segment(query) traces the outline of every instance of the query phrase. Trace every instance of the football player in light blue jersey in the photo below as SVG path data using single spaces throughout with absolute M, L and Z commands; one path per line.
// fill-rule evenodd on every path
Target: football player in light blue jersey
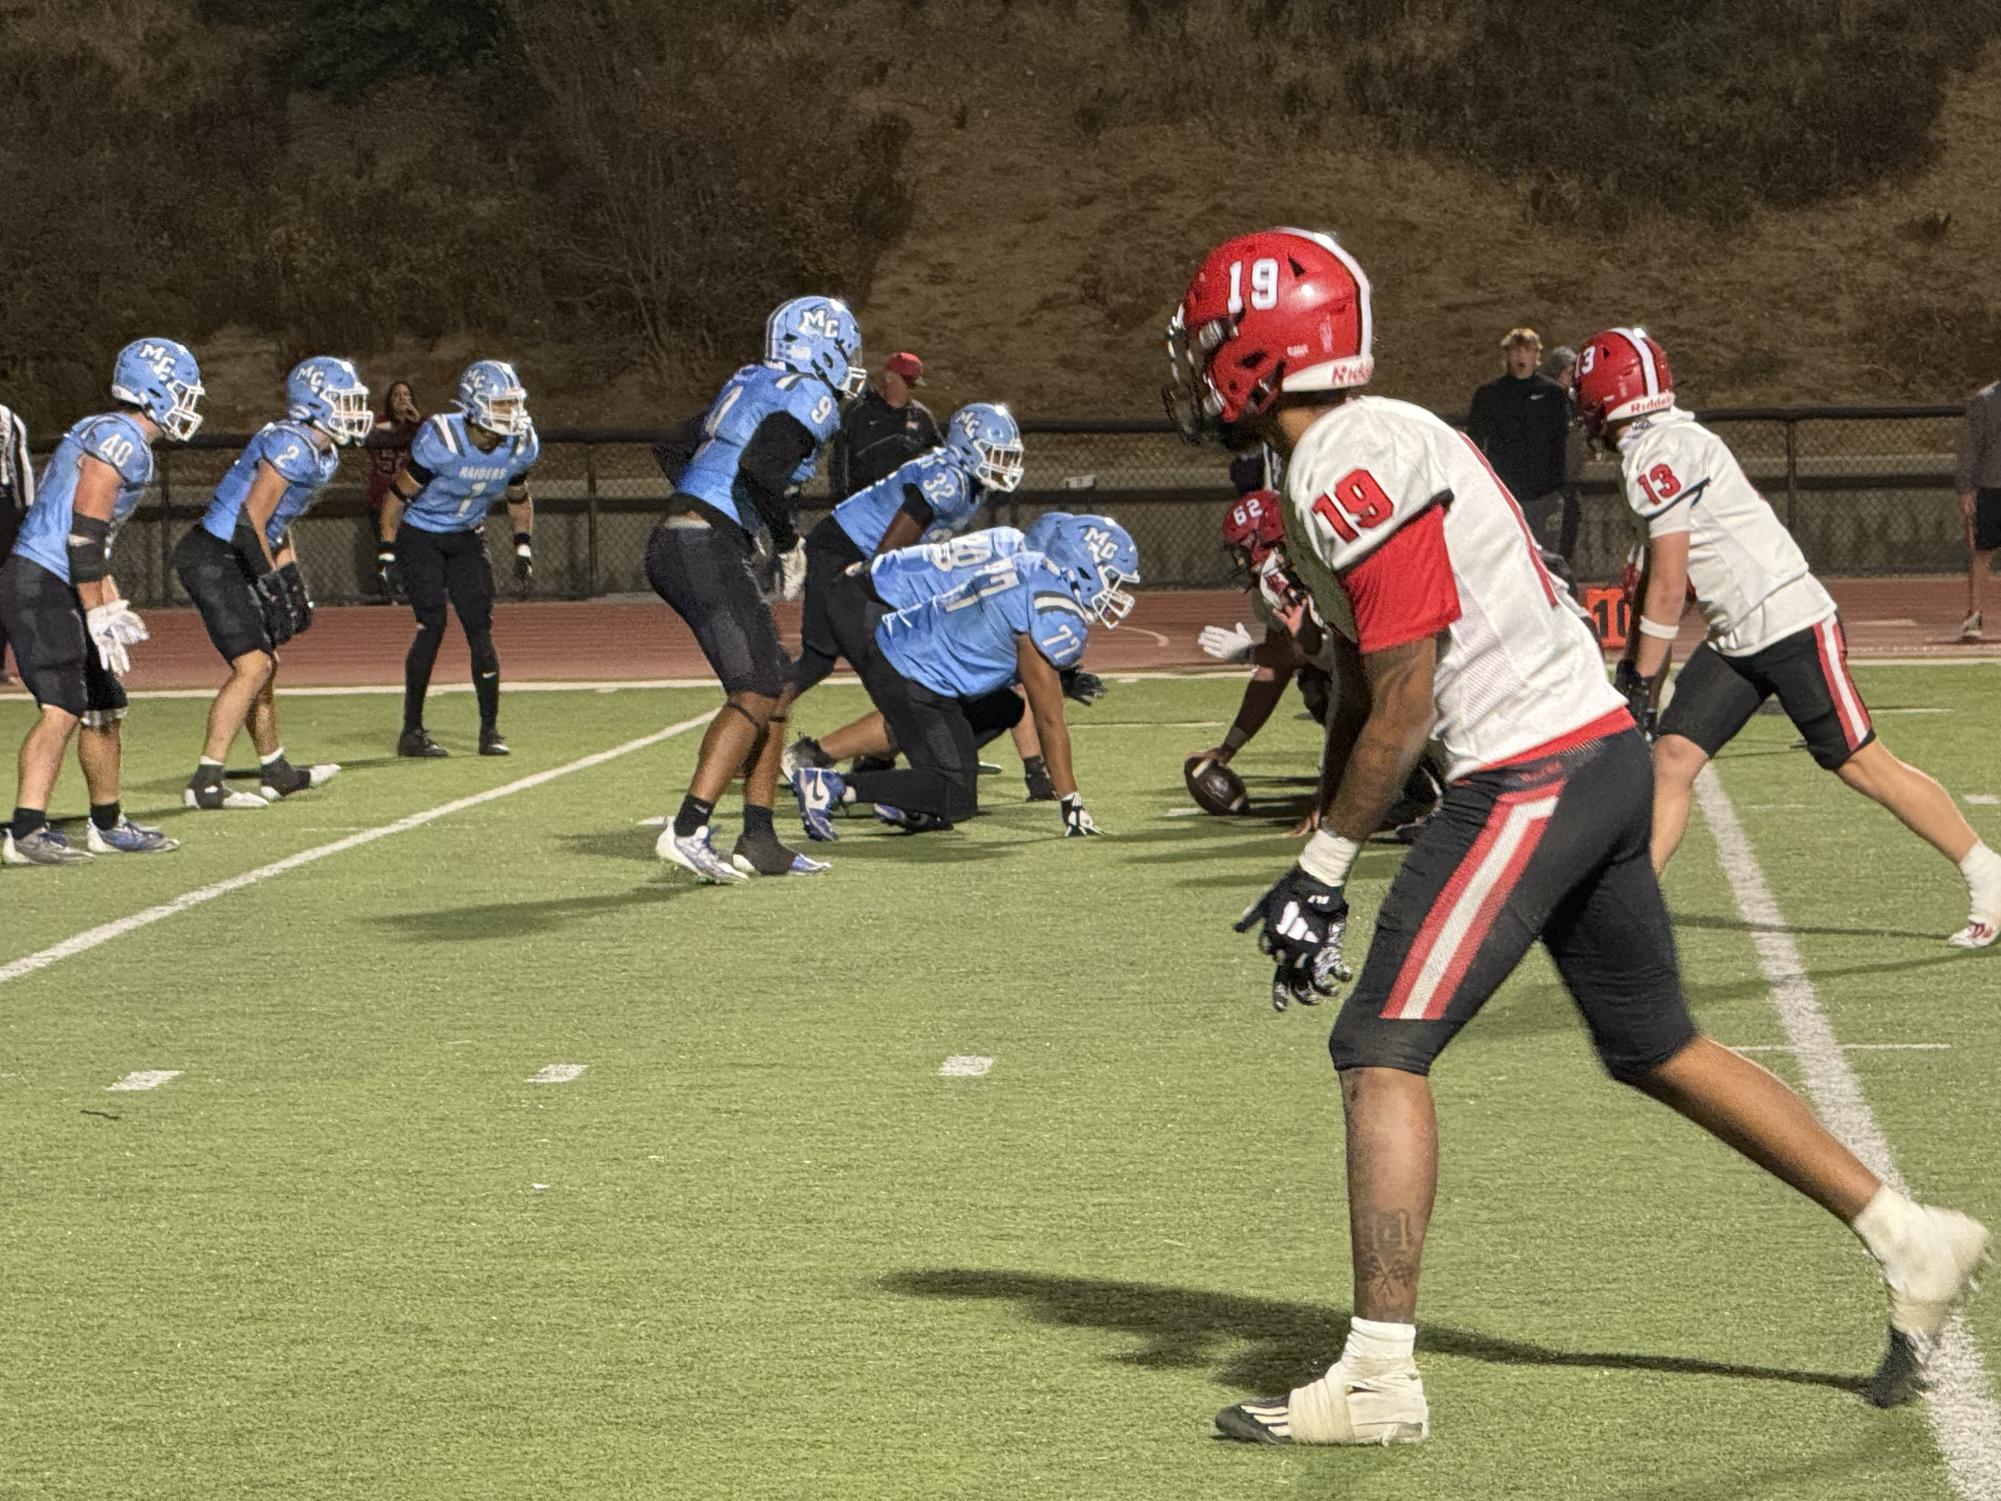
M 340 768 L 330 763 L 293 766 L 280 740 L 275 705 L 276 649 L 309 627 L 314 611 L 290 534 L 291 525 L 308 510 L 339 468 L 338 446 L 361 442 L 373 427 L 367 388 L 346 359 L 318 355 L 297 363 L 286 379 L 286 416 L 259 429 L 221 480 L 199 524 L 179 540 L 172 559 L 178 576 L 200 613 L 208 636 L 231 670 L 211 705 L 202 753 L 183 795 L 187 806 L 203 810 L 255 808 L 328 781 Z M 222 781 L 227 754 L 239 731 L 247 728 L 260 759 L 259 792 L 231 792 Z
M 704 737 L 688 792 L 656 846 L 656 854 L 715 884 L 758 875 L 814 874 L 827 868 L 777 841 L 771 812 L 783 742 L 781 702 L 790 665 L 753 569 L 753 540 L 762 532 L 781 561 L 781 593 L 797 599 L 807 563 L 794 520 L 798 489 L 815 475 L 822 449 L 838 428 L 840 402 L 865 384 L 859 325 L 843 302 L 810 295 L 780 304 L 767 322 L 765 358 L 732 374 L 702 417 L 691 456 L 687 438 L 656 451 L 676 490 L 648 541 L 645 572 L 654 590 L 687 623 L 728 697 Z M 712 818 L 715 805 L 739 770 L 745 775 L 743 830 L 729 860 L 713 847 Z
M 459 378 L 455 411 L 437 414 L 418 426 L 407 461 L 394 477 L 380 513 L 378 560 L 388 592 L 405 591 L 418 626 L 406 659 L 403 724 L 396 749 L 399 757 L 434 758 L 449 754 L 429 736 L 423 717 L 430 678 L 444 634 L 447 602 L 457 615 L 469 647 L 480 718 L 479 755 L 504 756 L 511 752 L 497 724 L 500 692 L 499 661 L 492 637 L 493 579 L 485 541 L 485 521 L 494 504 L 505 500 L 512 526 L 516 581 L 525 588 L 533 578 L 532 538 L 534 510 L 528 484 L 540 444 L 527 408 L 527 394 L 510 362 L 482 359 L 468 365 Z
M 874 608 L 880 612 L 902 609 L 953 589 L 990 562 L 1025 550 L 1060 556 L 1069 548 L 1081 546 L 1082 529 L 1091 524 L 1109 524 L 1109 518 L 1076 516 L 1052 510 L 1035 519 L 1026 532 L 1009 527 L 992 528 L 941 541 L 879 554 L 865 565 L 851 565 L 848 572 L 862 582 Z M 788 746 L 783 771 L 790 780 L 801 766 L 830 767 L 845 761 L 894 760 L 898 749 L 883 714 L 873 711 L 821 737 L 802 737 Z M 1032 716 L 1021 716 L 1006 724 L 1021 762 L 1029 801 L 1055 801 L 1057 796 L 1043 756 Z M 1107 691 L 1101 679 L 1074 663 L 1059 673 L 1065 697 L 1088 706 Z M 996 735 L 1005 706 L 982 704 L 971 714 L 981 746 Z
M 959 409 L 947 423 L 944 441 L 841 502 L 808 536 L 800 656 L 790 669 L 786 690 L 774 717 L 782 721 L 796 700 L 832 672 L 837 659 L 865 651 L 885 607 L 871 596 L 861 568 L 870 558 L 892 555 L 917 543 L 929 529 L 947 537 L 969 522 L 989 495 L 1012 493 L 1022 476 L 1022 445 L 1018 424 L 1005 406 L 974 402 Z M 781 769 L 789 776 L 802 756 L 814 760 L 810 736 L 787 747 Z
M 11 554 L 0 568 L 0 611 L 22 678 L 40 708 L 21 749 L 15 809 L 0 846 L 0 860 L 13 865 L 79 863 L 95 854 L 164 852 L 179 842 L 124 818 L 120 801 L 121 731 L 128 701 L 119 678 L 129 667 L 129 647 L 148 638 L 144 624 L 120 596 L 109 562 L 116 529 L 130 516 L 153 477 L 152 443 L 160 437 L 185 442 L 200 426 L 201 373 L 192 351 L 168 338 L 143 338 L 126 345 L 116 358 L 111 389 L 117 409 L 76 423 L 64 437 L 47 464 Z M 92 805 L 86 850 L 78 850 L 48 824 L 46 810 L 70 737 L 82 724 L 79 754 Z
M 833 839 L 832 811 L 842 803 L 873 802 L 910 828 L 943 827 L 977 812 L 977 752 L 967 707 L 976 703 L 1020 702 L 1009 690 L 1018 682 L 1024 691 L 1060 805 L 1067 837 L 1100 832 L 1076 790 L 1059 673 L 1081 659 L 1093 620 L 1114 626 L 1130 605 L 1122 585 L 1138 579 L 1137 552 L 1123 528 L 1105 518 L 1092 518 L 1088 545 L 1053 557 L 1025 550 L 986 564 L 955 588 L 884 617 L 856 670 L 910 765 L 908 769 L 841 774 L 819 767 L 801 767 L 793 780 L 803 822 L 813 839 Z

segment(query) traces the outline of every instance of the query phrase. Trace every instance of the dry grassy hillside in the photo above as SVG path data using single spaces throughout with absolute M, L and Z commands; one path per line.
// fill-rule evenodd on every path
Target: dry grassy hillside
M 1322 118 L 1311 136 L 1288 125 L 1278 100 L 1254 99 L 1225 114 L 1183 118 L 1106 103 L 1108 81 L 1133 76 L 1127 5 L 1018 3 L 969 27 L 956 7 L 915 0 L 857 0 L 824 11 L 797 9 L 786 35 L 848 60 L 860 106 L 908 119 L 904 179 L 915 203 L 909 229 L 882 259 L 860 309 L 871 355 L 911 346 L 926 356 L 938 402 L 998 395 L 1030 415 L 1153 415 L 1162 368 L 1158 329 L 1196 253 L 1241 228 L 1288 222 L 1335 229 L 1360 257 L 1377 284 L 1380 390 L 1453 406 L 1495 369 L 1498 334 L 1526 321 L 1554 340 L 1573 340 L 1603 322 L 1643 320 L 1667 342 L 1683 385 L 1702 402 L 1953 399 L 2001 368 L 2001 47 L 1949 82 L 1932 163 L 1904 180 L 1790 212 L 1766 209 L 1721 225 L 1642 210 L 1616 230 L 1536 223 L 1527 191 L 1472 163 L 1390 148 L 1364 117 Z M 464 358 L 495 343 L 521 360 L 543 422 L 655 422 L 699 403 L 737 353 L 687 354 L 664 370 L 560 339 L 561 320 L 538 318 L 495 340 L 471 332 L 364 352 L 371 377 L 412 374 L 433 402 Z M 281 338 L 231 327 L 204 342 L 217 424 L 237 426 L 262 414 L 281 362 Z

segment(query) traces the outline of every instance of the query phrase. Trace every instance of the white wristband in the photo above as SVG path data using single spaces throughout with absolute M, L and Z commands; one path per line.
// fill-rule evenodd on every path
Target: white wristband
M 1640 634 L 1651 638 L 1672 641 L 1679 637 L 1679 623 L 1664 624 L 1642 615 L 1639 622 Z
M 1298 864 L 1304 871 L 1331 886 L 1342 886 L 1362 847 L 1360 843 L 1323 828 L 1315 833 L 1303 848 Z

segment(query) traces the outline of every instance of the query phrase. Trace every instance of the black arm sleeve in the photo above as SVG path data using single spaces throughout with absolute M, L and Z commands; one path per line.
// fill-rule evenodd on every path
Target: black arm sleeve
M 739 458 L 739 484 L 770 531 L 774 542 L 782 551 L 798 536 L 791 517 L 795 496 L 791 488 L 793 475 L 817 447 L 812 433 L 792 415 L 780 412 L 764 417 Z
M 436 477 L 435 472 L 411 459 L 403 466 L 417 484 L 419 492 Z
M 702 441 L 702 428 L 706 415 L 704 411 L 686 419 L 675 427 L 666 440 L 653 446 L 652 453 L 658 465 L 670 484 L 678 486 L 680 478 Z
M 108 556 L 110 525 L 107 520 L 74 513 L 65 545 L 72 583 L 94 582 L 104 579 L 109 571 Z

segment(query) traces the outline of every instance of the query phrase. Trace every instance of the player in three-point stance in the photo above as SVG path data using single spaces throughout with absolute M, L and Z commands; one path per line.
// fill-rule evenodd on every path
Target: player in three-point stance
M 114 534 L 136 507 L 153 476 L 152 442 L 161 437 L 183 443 L 199 428 L 202 388 L 197 360 L 186 347 L 168 338 L 143 338 L 126 345 L 116 359 L 111 387 L 115 410 L 84 419 L 69 430 L 51 457 L 9 557 L 0 568 L 0 612 L 24 683 L 40 709 L 20 751 L 17 796 L 0 855 L 7 865 L 62 865 L 85 861 L 95 854 L 165 852 L 179 842 L 123 816 L 120 800 L 121 729 L 128 699 L 119 678 L 129 667 L 129 647 L 148 638 L 145 626 L 119 594 L 109 561 Z M 79 755 L 92 804 L 86 850 L 79 850 L 48 824 L 46 810 L 69 738 L 82 724 Z
M 1879 804 L 1959 867 L 1968 887 L 1970 916 L 1948 942 L 1963 948 L 1985 948 L 2001 936 L 2001 857 L 1980 840 L 1937 780 L 1897 758 L 1881 743 L 1846 665 L 1846 642 L 1833 598 L 1810 572 L 1804 555 L 1722 440 L 1675 406 L 1673 377 L 1664 350 L 1641 328 L 1612 328 L 1597 333 L 1580 349 L 1577 394 L 1580 419 L 1620 455 L 1628 502 L 1647 527 L 1646 557 L 1634 630 L 1616 677 L 1636 713 L 1643 712 L 1666 665 L 1687 594 L 1692 592 L 1710 630 L 1678 675 L 1655 741 L 1652 858 L 1657 871 L 1665 868 L 1684 835 L 1695 778 L 1769 697 L 1776 695 L 1818 764 Z
M 1073 538 L 1058 534 L 1054 554 L 1019 551 L 976 568 L 957 586 L 882 617 L 870 644 L 851 660 L 909 767 L 844 774 L 814 766 L 800 766 L 792 780 L 803 823 L 814 840 L 833 841 L 832 813 L 844 803 L 874 803 L 879 817 L 913 831 L 946 828 L 978 812 L 977 720 L 998 733 L 1023 715 L 1022 687 L 1069 837 L 1100 833 L 1077 790 L 1063 705 L 1062 671 L 1081 660 L 1091 622 L 1114 626 L 1131 610 L 1132 597 L 1123 586 L 1139 579 L 1138 550 L 1125 529 L 1106 517 L 1076 517 Z M 872 568 L 893 591 L 944 572 L 912 548 L 878 557 Z
M 1449 762 L 1449 789 L 1386 892 L 1359 981 L 1342 1006 L 1330 1042 L 1346 1115 L 1355 1312 L 1343 1353 L 1325 1373 L 1284 1396 L 1230 1406 L 1215 1418 L 1222 1434 L 1253 1442 L 1338 1444 L 1416 1442 L 1428 1435 L 1429 1410 L 1414 1355 L 1418 1286 L 1437 1173 L 1437 1124 L 1427 1076 L 1432 1063 L 1540 939 L 1580 1011 L 1607 1072 L 1681 1113 L 1850 1225 L 1880 1265 L 1889 1289 L 1890 1346 L 1869 1388 L 1878 1403 L 1902 1401 L 1917 1391 L 1934 1341 L 1987 1254 L 1988 1232 L 1963 1214 L 1918 1205 L 1877 1178 L 1773 1075 L 1699 1034 L 1683 998 L 1669 922 L 1649 856 L 1652 765 L 1645 741 L 1606 676 L 1594 636 L 1547 574 L 1517 505 L 1467 438 L 1417 406 L 1359 393 L 1372 373 L 1370 287 L 1356 260 L 1328 236 L 1275 229 L 1229 240 L 1203 260 L 1170 326 L 1170 409 L 1187 437 L 1271 442 L 1285 457 L 1289 561 L 1338 636 L 1341 682 L 1329 731 L 1323 823 L 1298 860 L 1240 919 L 1277 963 L 1272 986 L 1300 999 L 1344 980 L 1345 885 L 1355 857 L 1434 732 Z
M 430 678 L 444 635 L 447 602 L 456 613 L 468 642 L 480 721 L 478 752 L 484 756 L 507 756 L 511 751 L 498 727 L 500 666 L 492 635 L 493 579 L 485 541 L 485 519 L 495 502 L 505 499 L 512 527 L 515 576 L 522 586 L 533 580 L 533 502 L 527 486 L 540 446 L 527 406 L 527 394 L 510 362 L 480 359 L 462 371 L 455 396 L 458 409 L 425 419 L 412 441 L 409 460 L 394 477 L 380 513 L 378 561 L 392 596 L 399 587 L 408 596 L 418 627 L 406 658 L 403 724 L 397 747 L 399 757 L 434 758 L 449 754 L 428 735 L 423 716 Z
M 936 545 L 946 544 L 975 514 L 990 493 L 1011 493 L 1022 478 L 1023 452 L 1018 424 L 1004 405 L 972 402 L 951 415 L 941 442 L 840 503 L 806 537 L 800 657 L 794 662 L 774 718 L 783 721 L 800 696 L 823 680 L 841 657 L 853 662 L 871 649 L 874 630 L 887 608 L 871 594 L 866 577 L 869 561 L 914 546 L 926 536 Z M 780 772 L 789 781 L 800 765 L 832 765 L 813 738 L 803 737 L 784 747 Z
M 299 362 L 286 378 L 287 417 L 260 428 L 223 478 L 200 522 L 176 546 L 173 566 L 231 674 L 212 703 L 201 757 L 183 795 L 189 808 L 258 808 L 331 779 L 340 768 L 330 763 L 295 767 L 287 758 L 279 736 L 275 703 L 276 649 L 310 626 L 314 611 L 289 531 L 339 469 L 338 445 L 360 442 L 373 427 L 368 390 L 348 360 L 319 355 Z M 247 728 L 260 760 L 259 793 L 231 792 L 223 782 L 227 754 L 239 731 Z
M 813 478 L 822 448 L 839 427 L 839 402 L 865 386 L 860 327 L 844 303 L 824 296 L 805 296 L 782 303 L 767 319 L 765 358 L 736 371 L 720 390 L 700 424 L 700 445 L 673 476 L 675 491 L 647 543 L 646 572 L 653 589 L 687 623 L 728 697 L 701 741 L 696 769 L 682 804 L 656 842 L 656 854 L 716 885 L 746 880 L 753 874 L 817 874 L 827 866 L 780 845 L 771 818 L 783 744 L 783 717 L 778 710 L 790 667 L 753 565 L 753 537 L 763 531 L 780 559 L 781 591 L 794 599 L 808 564 L 793 520 L 798 488 Z M 739 770 L 745 774 L 743 830 L 729 860 L 714 848 L 711 829 L 714 806 Z

